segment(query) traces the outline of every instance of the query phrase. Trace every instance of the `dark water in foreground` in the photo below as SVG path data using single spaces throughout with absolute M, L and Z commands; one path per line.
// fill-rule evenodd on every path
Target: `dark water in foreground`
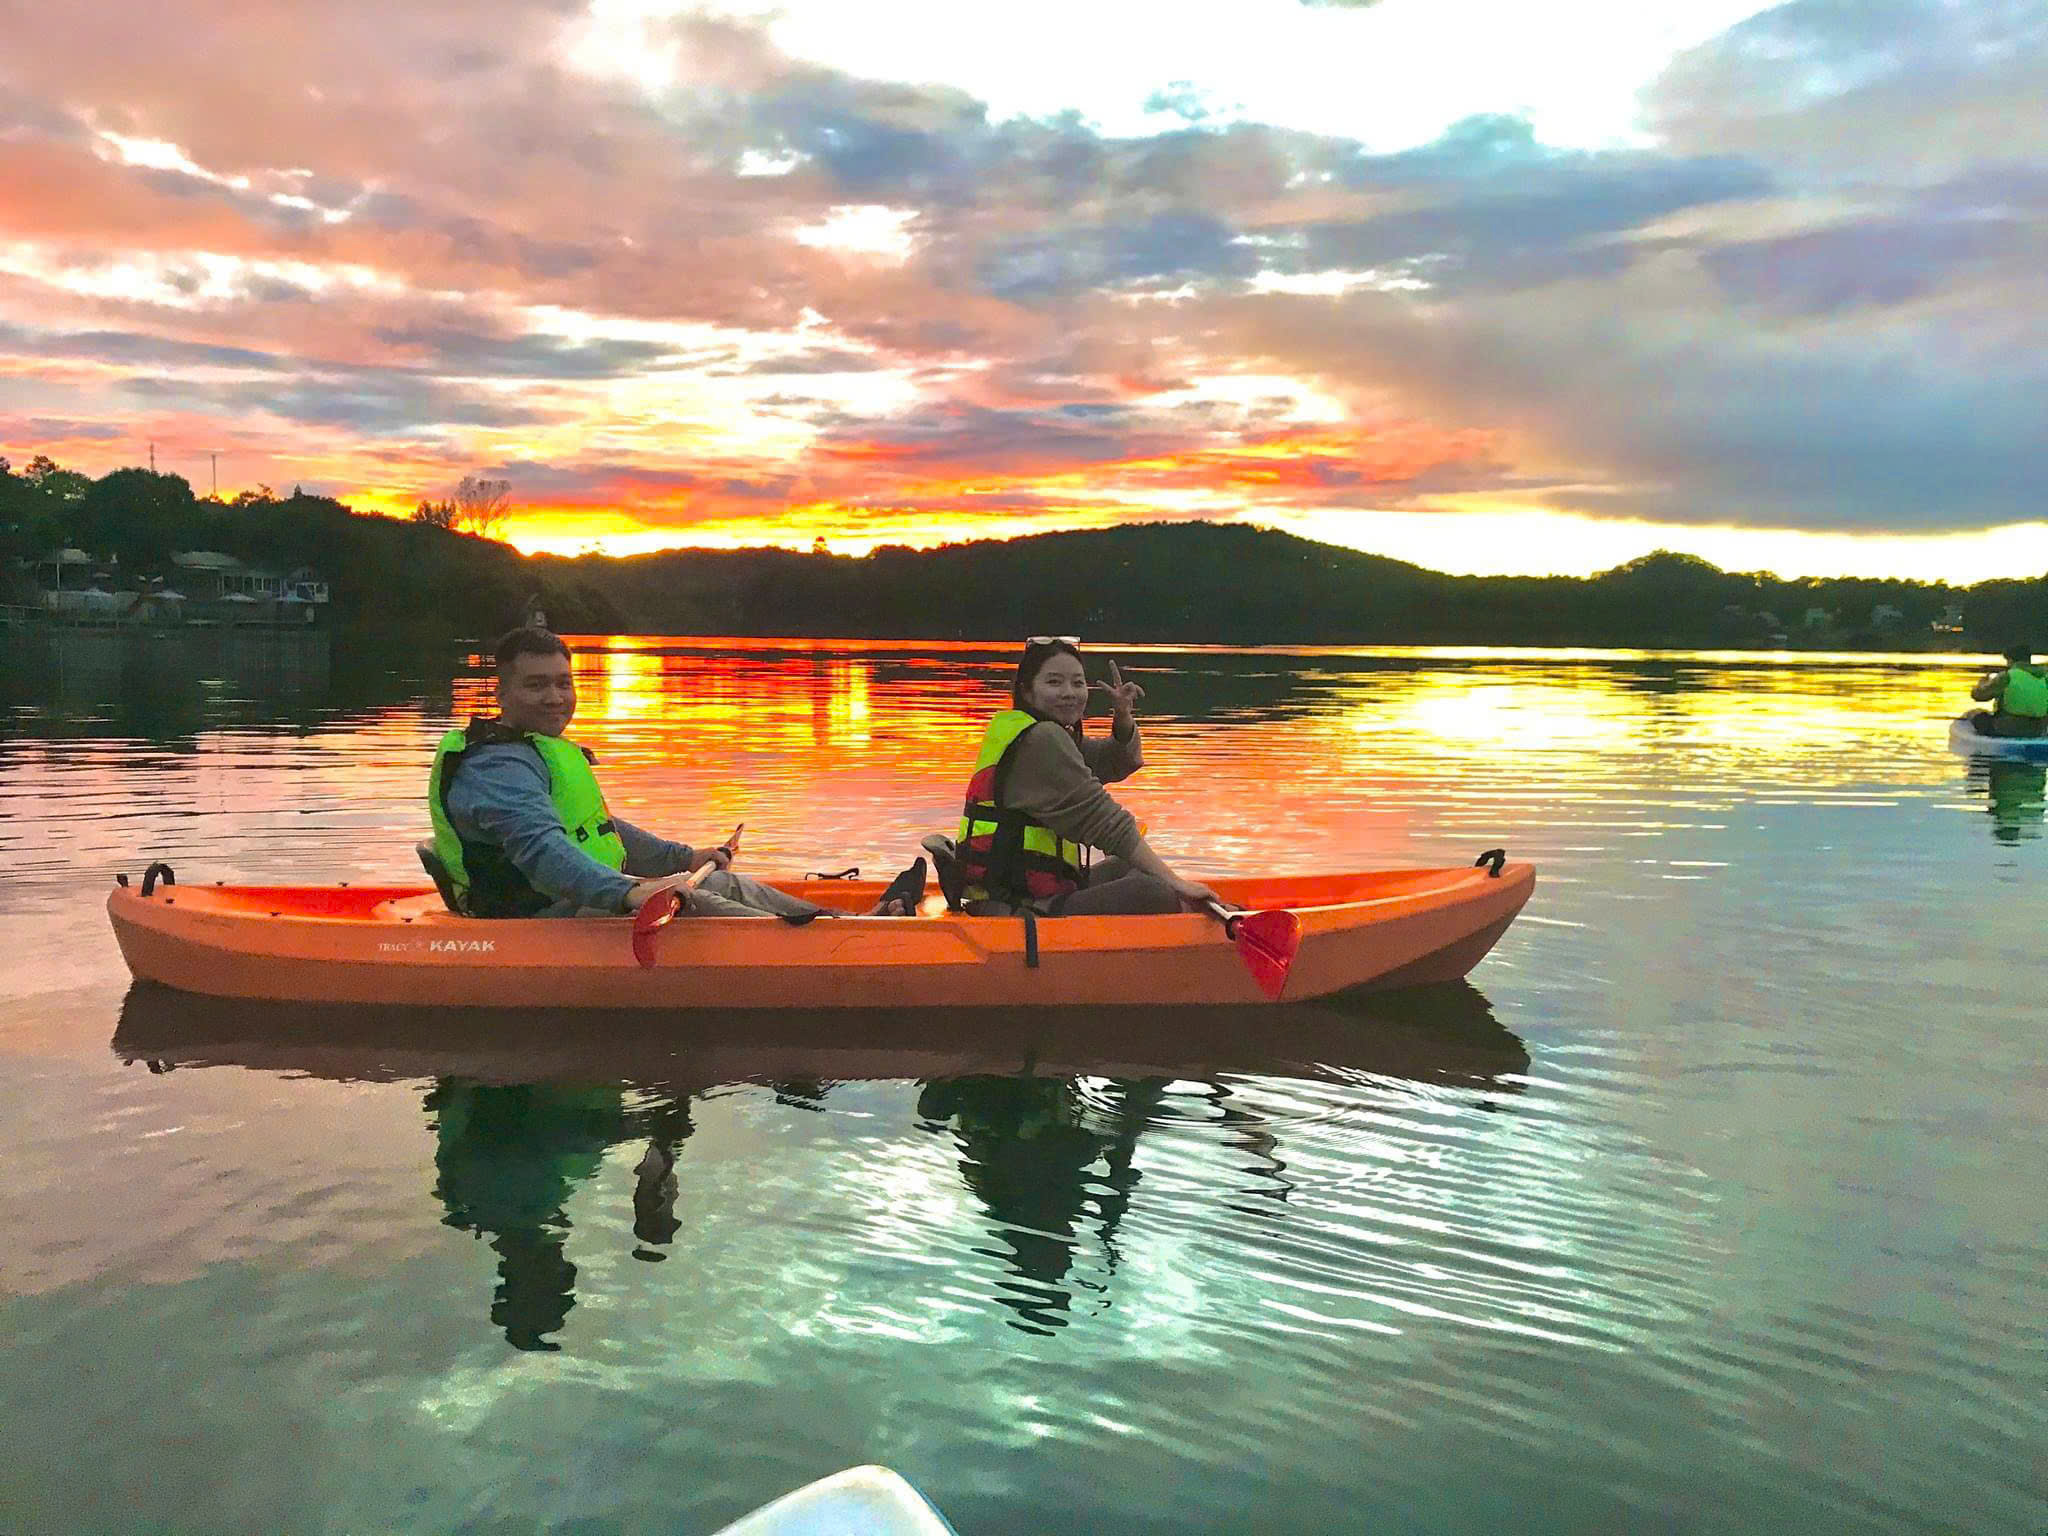
M 1147 686 L 1148 766 L 1126 796 L 1171 853 L 1210 872 L 1462 862 L 1496 842 L 1540 865 L 1535 901 L 1467 987 L 1291 1013 L 994 1017 L 428 1015 L 212 1004 L 129 987 L 99 906 L 111 873 L 162 855 L 192 879 L 407 878 L 432 738 L 482 687 L 466 666 L 327 655 L 305 641 L 69 638 L 0 652 L 0 1329 L 0 1529 L 32 1531 L 704 1531 L 801 1481 L 864 1459 L 891 1463 L 927 1489 L 966 1536 L 1037 1531 L 2038 1531 L 2048 1527 L 2048 1138 L 2044 1140 L 2042 770 L 1986 775 L 1944 751 L 1967 665 L 1875 659 L 1115 651 Z M 625 814 L 700 841 L 744 817 L 753 869 L 892 868 L 950 809 L 1006 657 L 950 647 L 617 640 L 586 652 L 582 727 Z

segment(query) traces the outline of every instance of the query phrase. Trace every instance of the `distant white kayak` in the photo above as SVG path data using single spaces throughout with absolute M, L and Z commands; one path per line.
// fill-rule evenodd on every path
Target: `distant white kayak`
M 906 1479 L 882 1465 L 857 1466 L 806 1485 L 722 1528 L 713 1536 L 957 1536 L 952 1526 Z
M 1970 715 L 1952 721 L 1949 734 L 1949 749 L 1960 754 L 2009 761 L 2048 764 L 2048 737 L 2026 738 L 1999 737 L 1979 733 L 1972 724 Z

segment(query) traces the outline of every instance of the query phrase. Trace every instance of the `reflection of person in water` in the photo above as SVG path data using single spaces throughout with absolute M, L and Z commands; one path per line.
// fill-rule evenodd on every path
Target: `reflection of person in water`
M 575 1267 L 564 1252 L 570 1225 L 564 1207 L 573 1188 L 596 1174 L 606 1148 L 635 1134 L 648 1134 L 651 1146 L 636 1169 L 635 1232 L 643 1244 L 665 1245 L 676 1233 L 674 1147 L 691 1133 L 687 1099 L 663 1100 L 647 1111 L 627 1108 L 620 1087 L 548 1084 L 492 1085 L 461 1079 L 440 1079 L 424 1100 L 437 1132 L 435 1192 L 445 1205 L 444 1225 L 486 1236 L 499 1257 L 497 1286 L 490 1315 L 516 1349 L 556 1351 L 550 1336 L 561 1328 L 574 1304 Z M 661 1257 L 643 1247 L 638 1257 Z
M 2037 837 L 2048 806 L 2048 767 L 2018 762 L 1990 762 L 1985 764 L 1988 810 L 1994 822 L 1993 836 L 2001 842 L 2016 843 L 2024 839 Z
M 1098 1235 L 1115 1263 L 1114 1239 L 1139 1176 L 1133 1164 L 1134 1145 L 1150 1111 L 1164 1098 L 1166 1078 L 1114 1083 L 1115 1103 L 1101 1129 L 1102 1113 L 1084 1102 L 1076 1079 L 1004 1076 L 935 1080 L 926 1085 L 918 1099 L 918 1114 L 927 1121 L 950 1122 L 960 1146 L 962 1180 L 1004 1227 L 1011 1267 L 1026 1282 L 999 1299 L 1019 1315 L 1011 1324 L 1027 1332 L 1046 1332 L 1063 1325 L 1073 1298 L 1064 1282 L 1074 1260 L 1074 1238 L 1093 1195 Z

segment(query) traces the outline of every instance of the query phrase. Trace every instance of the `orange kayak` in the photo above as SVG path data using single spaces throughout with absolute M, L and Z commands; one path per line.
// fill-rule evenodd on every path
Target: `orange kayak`
M 1033 946 L 1022 920 L 951 915 L 934 896 L 915 917 L 855 917 L 880 897 L 879 882 L 772 881 L 833 913 L 800 928 L 769 920 L 686 917 L 659 931 L 651 968 L 636 962 L 629 918 L 475 919 L 450 914 L 432 890 L 414 887 L 181 885 L 145 879 L 143 889 L 118 884 L 107 909 L 126 963 L 136 979 L 212 996 L 291 1001 L 447 1006 L 590 1008 L 853 1008 L 1262 1004 L 1268 1001 L 1219 922 L 1204 914 L 1039 919 Z M 1301 933 L 1283 1001 L 1460 979 L 1487 953 L 1531 895 L 1534 867 L 1495 859 L 1491 866 L 1214 880 L 1211 886 L 1234 907 L 1295 912 Z

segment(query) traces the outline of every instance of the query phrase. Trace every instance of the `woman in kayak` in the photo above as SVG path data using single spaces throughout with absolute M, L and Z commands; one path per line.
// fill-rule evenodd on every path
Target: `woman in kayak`
M 1143 766 L 1142 748 L 1134 712 L 1144 690 L 1108 663 L 1109 682 L 1090 685 L 1074 638 L 1039 635 L 1028 642 L 1013 679 L 1012 705 L 989 722 L 968 788 L 956 850 L 958 885 L 970 913 L 1005 916 L 1025 907 L 1048 916 L 1178 912 L 1217 898 L 1207 886 L 1176 874 L 1147 843 L 1131 813 L 1110 796 L 1104 784 L 1122 780 Z M 1114 716 L 1108 738 L 1087 739 L 1081 727 L 1091 687 L 1107 694 Z M 1091 865 L 1089 849 L 1108 856 Z

